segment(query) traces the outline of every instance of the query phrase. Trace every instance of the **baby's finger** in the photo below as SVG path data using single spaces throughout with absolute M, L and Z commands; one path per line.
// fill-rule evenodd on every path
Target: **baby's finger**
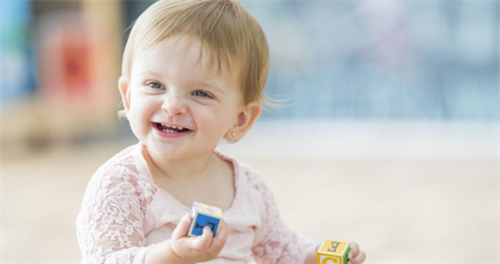
M 187 213 L 180 221 L 176 228 L 174 230 L 172 235 L 172 239 L 177 240 L 183 237 L 188 233 L 191 221 L 191 216 Z
M 199 250 L 201 250 L 209 248 L 212 242 L 213 233 L 209 227 L 205 226 L 203 229 L 202 235 L 198 236 L 194 241 L 193 239 L 193 247 Z
M 354 258 L 358 255 L 360 250 L 359 249 L 359 245 L 355 242 L 351 242 L 350 244 L 351 250 L 350 250 L 348 258 L 350 259 Z
M 222 248 L 224 245 L 227 239 L 228 233 L 228 229 L 226 224 L 224 223 L 226 222 L 221 221 L 220 228 L 216 235 L 211 247 L 214 248 Z
M 366 257 L 366 254 L 362 251 L 360 251 L 360 252 L 357 256 L 352 259 L 349 260 L 349 263 L 352 264 L 361 264 L 365 261 Z

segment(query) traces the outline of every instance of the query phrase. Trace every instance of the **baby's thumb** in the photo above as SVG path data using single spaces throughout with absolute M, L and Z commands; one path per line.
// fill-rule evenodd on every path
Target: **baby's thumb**
M 191 219 L 190 215 L 187 213 L 180 221 L 176 228 L 175 228 L 173 233 L 172 235 L 172 239 L 178 240 L 179 239 L 186 236 L 189 230 Z

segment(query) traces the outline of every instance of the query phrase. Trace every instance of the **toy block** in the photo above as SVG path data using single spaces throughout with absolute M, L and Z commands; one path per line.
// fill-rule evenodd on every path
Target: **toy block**
M 191 210 L 191 215 L 193 219 L 190 227 L 188 233 L 189 236 L 200 236 L 203 232 L 203 228 L 207 225 L 212 231 L 214 237 L 218 231 L 220 227 L 220 222 L 223 218 L 223 214 L 221 209 L 216 207 L 197 202 L 193 202 Z
M 326 239 L 321 246 L 317 252 L 317 264 L 346 264 L 348 261 L 348 255 L 350 251 L 350 246 L 349 242 L 345 242 L 327 239 Z

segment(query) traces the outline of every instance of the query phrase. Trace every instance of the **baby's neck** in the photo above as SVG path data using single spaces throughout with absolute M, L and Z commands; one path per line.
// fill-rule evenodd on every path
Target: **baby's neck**
M 154 178 L 175 182 L 196 181 L 208 178 L 212 171 L 214 171 L 217 161 L 217 157 L 212 153 L 194 158 L 188 159 L 179 159 L 171 160 L 158 158 L 153 154 L 148 152 L 147 147 L 144 150 L 144 156 L 151 172 Z
M 158 187 L 168 192 L 180 202 L 190 209 L 191 204 L 195 201 L 213 205 L 225 210 L 229 209 L 233 202 L 235 195 L 234 171 L 231 164 L 212 153 L 203 158 L 186 161 L 175 161 L 171 160 L 163 161 L 155 161 L 152 156 L 145 151 L 144 156 L 148 164 L 153 180 Z

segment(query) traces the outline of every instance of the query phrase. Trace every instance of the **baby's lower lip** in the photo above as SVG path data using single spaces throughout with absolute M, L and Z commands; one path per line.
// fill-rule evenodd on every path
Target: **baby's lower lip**
M 163 128 L 162 127 L 160 123 L 152 123 L 153 128 L 157 131 L 160 136 L 165 137 L 173 138 L 177 137 L 181 137 L 188 134 L 192 132 L 192 130 L 183 131 L 179 131 L 175 129 Z

